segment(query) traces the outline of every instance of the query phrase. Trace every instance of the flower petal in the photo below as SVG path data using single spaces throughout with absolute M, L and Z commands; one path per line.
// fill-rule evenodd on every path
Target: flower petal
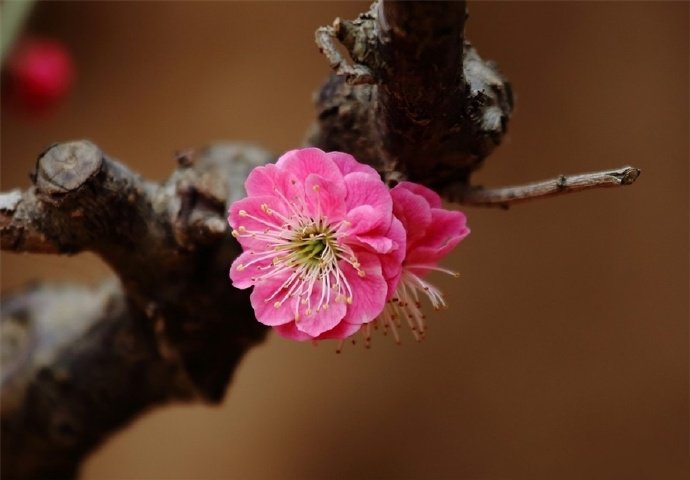
M 345 218 L 349 224 L 343 224 L 340 230 L 343 234 L 354 237 L 360 235 L 364 237 L 371 236 L 382 236 L 382 233 L 385 233 L 384 227 L 389 229 L 392 216 L 369 205 L 360 205 L 347 212 Z
M 361 329 L 362 325 L 360 324 L 353 324 L 343 321 L 341 321 L 337 326 L 330 330 L 319 335 L 318 339 L 322 340 L 329 339 L 343 339 L 347 338 L 351 336 Z
M 389 189 L 378 177 L 374 177 L 368 174 L 360 172 L 354 172 L 346 175 L 344 179 L 347 190 L 346 204 L 349 210 L 364 205 L 370 206 L 385 215 L 390 215 L 392 212 L 392 201 Z
M 358 250 L 356 254 L 361 269 L 366 273 L 362 278 L 349 263 L 341 262 L 341 267 L 349 282 L 352 292 L 352 303 L 348 305 L 347 312 L 342 320 L 354 324 L 363 324 L 374 320 L 383 310 L 388 292 L 387 283 L 382 274 L 381 264 L 378 256 Z
M 240 289 L 245 289 L 253 285 L 258 277 L 261 276 L 262 272 L 258 267 L 266 262 L 261 262 L 249 263 L 256 259 L 256 255 L 245 251 L 234 260 L 231 266 L 229 275 L 233 283 L 233 286 Z
M 282 298 L 284 291 L 281 287 L 287 275 L 282 275 L 267 279 L 256 284 L 250 296 L 251 303 L 256 315 L 257 320 L 262 323 L 269 326 L 274 326 L 287 323 L 295 318 L 294 307 L 294 303 L 291 299 L 283 303 L 276 308 L 275 303 Z M 279 290 L 279 294 L 273 295 L 277 290 Z
M 409 182 L 403 182 L 392 189 L 391 194 L 393 201 L 393 213 L 402 223 L 407 233 L 407 242 L 410 246 L 423 237 L 432 220 L 431 208 L 426 198 L 416 193 L 405 187 Z
M 299 302 L 299 317 L 296 321 L 296 325 L 297 329 L 313 337 L 317 337 L 324 332 L 334 328 L 343 318 L 347 309 L 345 302 L 335 302 L 335 299 L 327 304 L 325 308 L 317 308 L 321 297 L 321 289 L 319 285 L 315 285 L 311 297 L 311 310 L 308 304 L 303 301 Z
M 345 202 L 346 192 L 344 182 L 334 182 L 315 174 L 311 174 L 306 178 L 305 185 L 305 191 L 307 214 L 313 218 L 327 217 L 328 221 L 332 223 L 341 220 L 345 213 Z
M 412 248 L 408 248 L 408 253 L 405 263 L 408 265 L 415 265 L 434 264 L 439 260 L 446 255 L 464 238 L 471 232 L 466 224 L 466 216 L 461 212 L 434 208 L 432 211 L 432 221 L 427 231 L 423 241 L 418 241 Z
M 280 173 L 275 164 L 267 164 L 267 165 L 254 168 L 248 176 L 245 182 L 245 189 L 248 196 L 262 196 L 266 195 L 273 196 L 276 188 L 282 188 L 282 182 L 279 181 Z
M 305 341 L 314 339 L 309 335 L 297 329 L 295 322 L 292 321 L 281 325 L 278 325 L 274 327 L 277 333 L 286 338 L 291 339 L 297 341 Z
M 328 180 L 334 182 L 342 182 L 343 176 L 335 162 L 323 151 L 317 148 L 306 148 L 288 151 L 279 158 L 275 165 L 282 171 L 294 175 L 295 179 L 303 183 L 310 174 L 315 174 Z
M 387 237 L 392 239 L 396 247 L 388 253 L 380 257 L 383 275 L 388 285 L 388 291 L 387 300 L 392 298 L 400 278 L 402 271 L 402 264 L 406 254 L 406 232 L 400 220 L 394 217 L 389 231 Z
M 344 176 L 350 173 L 357 172 L 364 173 L 368 175 L 372 175 L 376 178 L 380 178 L 378 172 L 370 166 L 359 162 L 351 155 L 343 152 L 334 151 L 327 153 L 327 156 L 334 161 Z
M 440 197 L 437 193 L 430 189 L 420 184 L 415 183 L 411 182 L 404 181 L 397 184 L 395 188 L 405 189 L 411 192 L 421 196 L 426 199 L 429 204 L 432 208 L 439 208 L 443 205 Z
M 271 243 L 261 237 L 268 232 L 284 232 L 283 223 L 279 216 L 287 216 L 287 207 L 281 199 L 274 196 L 258 196 L 254 197 L 248 197 L 233 203 L 230 208 L 228 222 L 237 233 L 233 234 L 245 249 L 265 250 L 270 247 Z

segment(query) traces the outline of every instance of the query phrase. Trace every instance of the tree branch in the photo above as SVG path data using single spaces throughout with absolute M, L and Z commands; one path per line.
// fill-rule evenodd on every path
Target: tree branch
M 316 101 L 318 120 L 308 135 L 308 142 L 328 150 L 344 150 L 378 169 L 389 183 L 409 179 L 428 185 L 453 201 L 472 206 L 506 206 L 524 201 L 593 188 L 630 184 L 640 172 L 631 166 L 621 181 L 614 171 L 559 178 L 518 187 L 496 188 L 473 187 L 470 183 L 471 174 L 500 142 L 506 131 L 513 103 L 511 86 L 492 62 L 483 61 L 471 44 L 464 40 L 465 2 L 426 2 L 382 0 L 373 5 L 370 10 L 351 21 L 336 19 L 332 27 L 322 27 L 317 31 L 316 42 L 336 72 L 322 88 Z M 348 52 L 354 63 L 348 66 L 334 44 L 336 38 Z
M 145 181 L 91 143 L 80 141 L 51 146 L 38 157 L 31 189 L 0 194 L 0 243 L 4 251 L 69 254 L 86 250 L 98 253 L 119 277 L 97 288 L 39 285 L 2 299 L 2 471 L 9 478 L 62 478 L 75 476 L 80 460 L 103 439 L 147 408 L 169 401 L 193 399 L 219 402 L 244 352 L 262 340 L 267 330 L 254 319 L 247 292 L 234 289 L 227 280 L 228 266 L 240 249 L 229 234 L 225 217 L 228 204 L 243 195 L 242 185 L 250 169 L 273 159 L 264 150 L 240 144 L 217 145 L 198 153 L 180 153 L 176 171 L 162 184 Z M 484 61 L 464 38 L 465 2 L 379 2 L 352 22 L 339 20 L 317 31 L 316 40 L 336 74 L 322 87 L 317 100 L 318 117 L 308 141 L 326 150 L 344 150 L 376 168 L 389 183 L 405 178 L 424 183 L 466 204 L 498 206 L 596 187 L 631 184 L 640 172 L 633 168 L 572 176 L 528 185 L 491 190 L 468 186 L 470 175 L 501 140 L 512 111 L 511 87 L 492 63 Z M 348 51 L 352 64 L 339 52 L 335 39 Z
M 636 181 L 642 171 L 634 167 L 626 166 L 619 169 L 570 175 L 561 175 L 552 179 L 516 186 L 496 188 L 468 187 L 464 185 L 459 185 L 446 191 L 446 196 L 453 200 L 466 205 L 508 208 L 511 205 L 537 199 L 597 188 L 606 188 L 630 185 Z
M 309 132 L 308 142 L 327 150 L 342 150 L 375 167 L 391 182 L 405 178 L 439 189 L 453 183 L 466 182 L 472 172 L 503 138 L 512 109 L 511 87 L 492 63 L 482 60 L 472 46 L 464 40 L 465 2 L 420 2 L 386 1 L 375 3 L 368 12 L 351 21 L 336 19 L 332 27 L 323 27 L 317 31 L 316 42 L 336 72 L 322 88 L 317 98 L 318 121 Z M 343 66 L 345 60 L 332 42 L 339 40 L 354 62 L 349 68 Z M 368 72 L 364 82 L 359 74 L 364 69 Z
M 135 415 L 155 405 L 175 400 L 189 400 L 198 396 L 197 390 L 189 380 L 180 362 L 174 361 L 161 348 L 164 344 L 151 319 L 129 301 L 117 281 L 110 281 L 94 289 L 72 286 L 41 285 L 8 295 L 2 302 L 2 458 L 3 476 L 7 478 L 70 478 L 76 476 L 80 459 L 116 428 L 131 420 Z
M 240 249 L 229 234 L 225 217 L 228 203 L 243 195 L 242 181 L 253 167 L 271 160 L 272 156 L 258 148 L 242 145 L 217 145 L 196 155 L 180 157 L 180 166 L 163 185 L 147 182 L 107 156 L 90 142 L 80 141 L 52 146 L 38 157 L 33 187 L 25 192 L 14 191 L 0 196 L 0 237 L 3 250 L 43 253 L 72 253 L 85 250 L 95 251 L 109 263 L 121 280 L 92 291 L 76 286 L 51 287 L 43 286 L 2 299 L 2 346 L 18 344 L 17 338 L 27 340 L 8 354 L 3 347 L 2 395 L 3 474 L 11 478 L 60 478 L 73 476 L 80 459 L 112 431 L 152 405 L 176 399 L 198 398 L 211 402 L 221 401 L 235 368 L 246 350 L 263 339 L 266 329 L 254 319 L 246 291 L 235 290 L 227 279 L 229 264 Z

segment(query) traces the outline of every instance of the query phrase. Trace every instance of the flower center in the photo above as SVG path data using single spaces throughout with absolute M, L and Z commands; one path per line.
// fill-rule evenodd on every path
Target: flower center
M 306 262 L 319 263 L 328 248 L 333 250 L 334 246 L 334 233 L 327 228 L 323 229 L 319 225 L 313 224 L 308 226 L 296 233 L 291 247 L 294 248 L 295 252 L 300 259 Z
M 273 278 L 285 279 L 264 302 L 273 302 L 275 308 L 280 308 L 289 300 L 296 300 L 290 303 L 297 322 L 302 311 L 309 316 L 321 310 L 326 310 L 332 301 L 352 303 L 353 297 L 352 288 L 342 267 L 347 263 L 361 276 L 366 276 L 352 249 L 346 244 L 343 229 L 347 224 L 345 220 L 331 224 L 326 217 L 313 218 L 302 213 L 292 203 L 293 211 L 291 215 L 285 215 L 271 208 L 266 204 L 262 204 L 261 209 L 268 218 L 259 217 L 242 210 L 238 215 L 252 220 L 254 225 L 258 224 L 265 228 L 250 229 L 240 225 L 233 232 L 234 237 L 248 237 L 260 241 L 249 252 L 254 258 L 249 262 L 236 266 L 241 271 L 253 266 L 258 274 L 251 279 L 254 284 Z

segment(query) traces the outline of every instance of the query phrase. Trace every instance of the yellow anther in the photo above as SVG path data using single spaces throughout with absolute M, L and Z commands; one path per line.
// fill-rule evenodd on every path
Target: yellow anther
M 243 217 L 247 216 L 247 214 L 246 210 L 243 210 L 243 209 L 239 211 L 239 215 L 242 217 Z
M 358 276 L 363 277 L 365 277 L 366 273 L 362 270 L 358 270 Z
M 276 308 L 277 309 L 281 307 L 282 303 L 280 301 L 276 301 L 274 304 L 274 308 Z
M 239 271 L 243 271 L 246 268 L 244 264 L 240 264 L 237 266 L 237 270 Z

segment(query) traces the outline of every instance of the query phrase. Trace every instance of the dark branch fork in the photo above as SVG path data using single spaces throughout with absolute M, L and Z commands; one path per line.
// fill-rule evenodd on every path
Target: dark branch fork
M 216 145 L 196 154 L 178 154 L 178 167 L 162 185 L 145 181 L 91 143 L 80 141 L 51 146 L 38 157 L 31 189 L 0 194 L 0 239 L 3 251 L 67 254 L 88 250 L 98 253 L 119 277 L 92 289 L 74 285 L 36 285 L 2 298 L 2 471 L 7 478 L 73 478 L 83 457 L 114 431 L 147 409 L 166 402 L 184 400 L 220 401 L 243 354 L 263 339 L 267 330 L 254 320 L 246 292 L 233 289 L 227 279 L 228 266 L 240 249 L 229 234 L 225 218 L 228 203 L 243 195 L 242 182 L 252 167 L 271 161 L 273 156 L 258 148 L 239 144 Z M 405 178 L 429 185 L 449 198 L 468 205 L 503 206 L 536 198 L 592 188 L 631 184 L 640 173 L 634 167 L 558 178 L 519 187 L 484 189 L 470 186 L 470 176 L 503 138 L 512 109 L 511 87 L 491 62 L 484 61 L 464 38 L 465 2 L 389 2 L 379 2 L 352 22 L 340 20 L 316 32 L 317 43 L 336 72 L 317 94 L 317 121 L 310 131 L 307 142 L 325 149 L 346 151 L 375 167 L 390 184 Z M 336 41 L 348 51 L 352 64 L 339 52 Z
M 464 40 L 465 2 L 421 2 L 387 1 L 375 3 L 370 10 L 352 21 L 336 19 L 332 26 L 318 29 L 315 39 L 335 73 L 322 88 L 317 100 L 318 118 L 309 135 L 309 142 L 325 149 L 346 151 L 377 167 L 389 182 L 407 179 L 427 184 L 454 202 L 476 206 L 504 206 L 529 200 L 594 188 L 621 186 L 633 183 L 640 172 L 632 167 L 576 175 L 539 183 L 494 189 L 470 186 L 470 176 L 499 143 L 506 131 L 513 104 L 511 86 L 492 63 L 483 60 L 469 42 Z M 349 63 L 336 46 L 337 40 L 348 52 L 354 63 Z M 617 171 L 627 172 L 623 181 L 617 181 Z

